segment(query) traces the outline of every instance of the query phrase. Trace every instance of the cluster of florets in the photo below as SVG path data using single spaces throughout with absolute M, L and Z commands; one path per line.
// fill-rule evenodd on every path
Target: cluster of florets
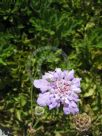
M 91 126 L 91 117 L 85 113 L 81 113 L 83 114 L 78 114 L 73 117 L 74 124 L 76 129 L 81 132 L 87 131 Z
M 74 75 L 74 70 L 69 71 L 65 70 L 63 72 L 60 68 L 56 68 L 55 71 L 50 71 L 44 75 L 43 74 L 42 79 L 36 80 L 34 80 L 34 86 L 37 88 L 39 88 L 41 93 L 40 93 L 38 97 L 37 102 L 40 106 L 48 106 L 50 110 L 51 109 L 58 107 L 61 107 L 59 106 L 63 105 L 63 110 L 65 114 L 75 114 L 79 112 L 78 106 L 77 103 L 79 100 L 79 93 L 81 92 L 80 85 L 80 78 L 75 78 Z

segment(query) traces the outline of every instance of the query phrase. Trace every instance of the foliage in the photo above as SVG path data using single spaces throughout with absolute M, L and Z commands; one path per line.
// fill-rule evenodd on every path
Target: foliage
M 36 130 L 35 135 L 43 135 L 48 136 L 53 135 L 57 136 L 66 135 L 72 136 L 76 134 L 76 130 L 73 128 L 72 119 L 71 121 L 72 116 L 64 116 L 62 121 L 62 113 L 59 111 L 55 112 L 55 111 L 50 112 L 47 108 L 45 111 L 44 117 L 39 119 L 35 116 L 34 111 L 36 105 L 36 99 L 38 94 L 38 90 L 33 87 L 32 82 L 35 78 L 39 78 L 44 72 L 55 69 L 56 67 L 60 67 L 63 69 L 74 69 L 76 72 L 76 76 L 82 77 L 82 91 L 79 104 L 80 109 L 80 113 L 86 112 L 92 119 L 92 126 L 89 132 L 89 135 L 98 136 L 102 136 L 102 130 L 101 126 L 102 122 L 102 87 L 101 83 L 102 79 L 102 34 L 101 36 L 102 30 L 102 7 L 101 9 L 102 4 L 101 0 L 87 0 L 89 1 L 81 0 L 24 0 L 1 0 L 0 3 L 0 126 L 4 128 L 9 128 L 13 136 L 14 135 L 21 136 L 26 133 L 30 123 L 37 124 L 34 129 Z M 40 121 L 37 123 L 38 119 Z

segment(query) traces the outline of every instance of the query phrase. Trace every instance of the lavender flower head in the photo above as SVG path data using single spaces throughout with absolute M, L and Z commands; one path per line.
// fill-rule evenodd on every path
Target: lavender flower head
M 36 80 L 34 80 L 34 85 L 35 87 L 40 89 L 41 92 L 38 97 L 37 102 L 40 106 L 48 106 L 50 110 L 51 109 L 58 107 L 61 107 L 59 106 L 63 105 L 63 110 L 65 114 L 75 114 L 79 112 L 78 105 L 77 107 L 77 103 L 79 100 L 79 93 L 81 92 L 80 85 L 80 78 L 75 78 L 74 75 L 74 70 L 69 71 L 65 70 L 63 72 L 60 68 L 56 68 L 55 71 L 50 71 L 44 75 L 43 74 L 42 79 Z

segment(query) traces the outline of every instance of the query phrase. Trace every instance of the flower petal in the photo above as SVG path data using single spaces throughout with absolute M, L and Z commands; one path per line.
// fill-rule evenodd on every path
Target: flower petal
M 80 87 L 80 84 L 81 78 L 75 78 L 72 80 L 72 85 L 73 83 L 76 87 Z
M 47 92 L 43 94 L 39 94 L 39 96 L 37 100 L 37 103 L 41 106 L 45 106 L 50 104 L 50 94 L 51 93 Z
M 49 109 L 52 109 L 56 107 L 59 107 L 60 103 L 61 102 L 57 101 L 58 100 L 54 97 L 50 97 L 50 101 L 51 103 L 49 105 Z
M 68 79 L 71 80 L 74 78 L 74 70 L 71 70 L 68 74 Z
M 74 85 L 72 87 L 71 85 L 71 90 L 76 93 L 80 93 L 81 91 L 82 90 Z
M 39 80 L 34 80 L 34 83 L 33 83 L 36 88 L 40 88 L 41 92 L 47 92 L 45 91 L 49 90 L 49 82 L 47 80 L 41 79 Z
M 66 107 L 67 106 L 63 107 L 63 110 L 65 114 L 70 114 L 70 111 L 68 106 Z
M 56 68 L 55 71 L 58 72 L 62 72 L 61 69 L 62 68 Z
M 44 73 L 46 74 L 42 76 L 42 80 L 43 79 L 50 81 L 54 81 L 53 74 L 55 72 L 50 72 L 48 73 Z
M 76 108 L 77 106 L 77 104 L 73 101 L 71 101 L 70 104 L 71 107 Z
M 70 108 L 70 111 L 73 115 L 78 113 L 79 111 L 78 107 L 74 108 Z
M 54 77 L 57 79 L 62 79 L 64 77 L 64 73 L 62 72 L 60 68 L 56 68 L 55 70 Z

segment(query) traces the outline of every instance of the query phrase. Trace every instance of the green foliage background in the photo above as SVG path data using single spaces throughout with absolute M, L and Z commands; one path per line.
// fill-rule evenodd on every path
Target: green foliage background
M 36 103 L 37 96 L 39 92 L 34 88 L 32 84 L 31 79 L 39 78 L 42 75 L 40 74 L 50 70 L 54 70 L 56 67 L 60 67 L 63 69 L 74 69 L 77 77 L 78 76 L 82 78 L 81 86 L 82 90 L 80 97 L 81 98 L 79 105 L 80 109 L 80 113 L 86 112 L 91 116 L 92 120 L 92 126 L 89 135 L 96 136 L 102 136 L 102 4 L 101 0 L 87 0 L 89 1 L 81 0 L 1 0 L 0 3 L 0 126 L 5 128 L 10 128 L 12 131 L 12 135 L 19 136 L 23 136 L 27 128 L 29 123 L 38 121 L 34 114 L 34 109 L 37 104 Z M 35 128 L 36 129 L 41 128 L 39 127 L 44 126 L 44 129 L 34 135 L 57 136 L 72 136 L 76 134 L 75 130 L 71 131 L 71 124 L 67 119 L 69 117 L 63 117 L 62 124 L 59 116 L 63 113 L 61 111 L 58 116 L 55 115 L 52 121 L 56 121 L 51 124 L 50 116 L 50 112 L 46 110 L 45 117 L 40 122 Z M 46 115 L 49 114 L 49 119 Z M 67 120 L 64 123 L 64 118 Z M 47 119 L 49 121 L 46 123 Z

